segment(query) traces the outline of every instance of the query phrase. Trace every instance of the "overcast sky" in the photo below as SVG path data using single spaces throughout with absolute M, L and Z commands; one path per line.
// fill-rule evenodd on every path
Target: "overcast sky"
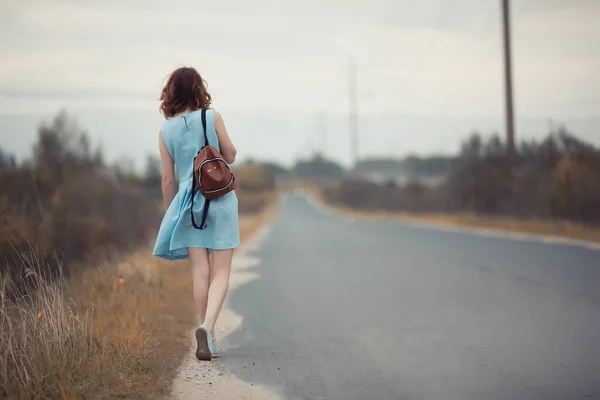
M 503 132 L 503 75 L 499 0 L 317 0 L 137 1 L 30 0 L 21 2 L 0 0 L 0 146 L 23 156 L 28 153 L 38 123 L 63 108 L 70 112 L 98 143 L 102 143 L 110 160 L 126 155 L 141 161 L 147 152 L 157 152 L 157 133 L 163 119 L 158 112 L 158 95 L 168 73 L 180 65 L 194 66 L 202 73 L 242 158 L 272 158 L 288 164 L 318 147 L 340 162 L 349 163 L 347 63 L 349 53 L 356 57 L 358 68 L 361 155 L 455 152 L 461 139 L 474 129 Z M 600 145 L 600 0 L 512 0 L 514 76 L 518 136 L 541 137 L 548 129 L 549 119 L 564 122 L 581 137 Z M 325 113 L 324 128 L 318 129 L 316 112 Z

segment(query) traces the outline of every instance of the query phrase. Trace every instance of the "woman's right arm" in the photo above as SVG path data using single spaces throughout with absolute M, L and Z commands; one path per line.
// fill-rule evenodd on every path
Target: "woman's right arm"
M 166 211 L 172 201 L 176 193 L 176 180 L 174 163 L 165 144 L 161 130 L 159 133 L 159 146 L 162 168 L 162 177 L 161 182 L 164 206 Z
M 215 128 L 219 143 L 221 153 L 228 164 L 233 164 L 236 157 L 237 151 L 228 134 L 224 123 L 221 115 L 218 111 L 214 110 L 214 122 Z

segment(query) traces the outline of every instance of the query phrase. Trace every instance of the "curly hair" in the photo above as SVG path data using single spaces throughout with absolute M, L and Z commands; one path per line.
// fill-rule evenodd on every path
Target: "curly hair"
M 212 99 L 206 88 L 206 83 L 196 69 L 191 67 L 180 67 L 171 73 L 161 93 L 160 100 L 161 100 L 160 109 L 161 113 L 168 119 L 179 113 L 189 109 L 193 111 L 210 107 Z

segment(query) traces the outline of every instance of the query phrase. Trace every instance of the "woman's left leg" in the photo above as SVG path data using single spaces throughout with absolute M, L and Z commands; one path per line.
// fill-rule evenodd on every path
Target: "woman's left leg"
M 210 280 L 210 270 L 209 259 L 207 249 L 203 248 L 187 248 L 192 271 L 193 292 L 196 308 L 196 315 L 200 324 L 204 323 L 206 319 L 207 303 Z

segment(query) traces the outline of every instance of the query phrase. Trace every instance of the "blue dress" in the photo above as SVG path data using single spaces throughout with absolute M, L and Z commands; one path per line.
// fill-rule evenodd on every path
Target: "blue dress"
M 192 171 L 194 158 L 204 142 L 200 110 L 165 120 L 162 126 L 162 134 L 167 149 L 175 164 L 175 169 L 179 184 L 177 193 L 167 210 L 162 220 L 153 251 L 153 255 L 169 260 L 184 259 L 188 257 L 187 248 L 205 248 L 209 250 L 221 250 L 237 248 L 241 245 L 238 224 L 238 200 L 234 190 L 210 202 L 207 219 L 207 227 L 203 230 L 195 229 L 192 225 L 190 212 L 193 183 Z M 214 125 L 214 110 L 208 110 L 206 115 L 208 143 L 220 150 L 219 144 Z M 199 224 L 206 199 L 197 190 L 194 200 L 194 218 Z

